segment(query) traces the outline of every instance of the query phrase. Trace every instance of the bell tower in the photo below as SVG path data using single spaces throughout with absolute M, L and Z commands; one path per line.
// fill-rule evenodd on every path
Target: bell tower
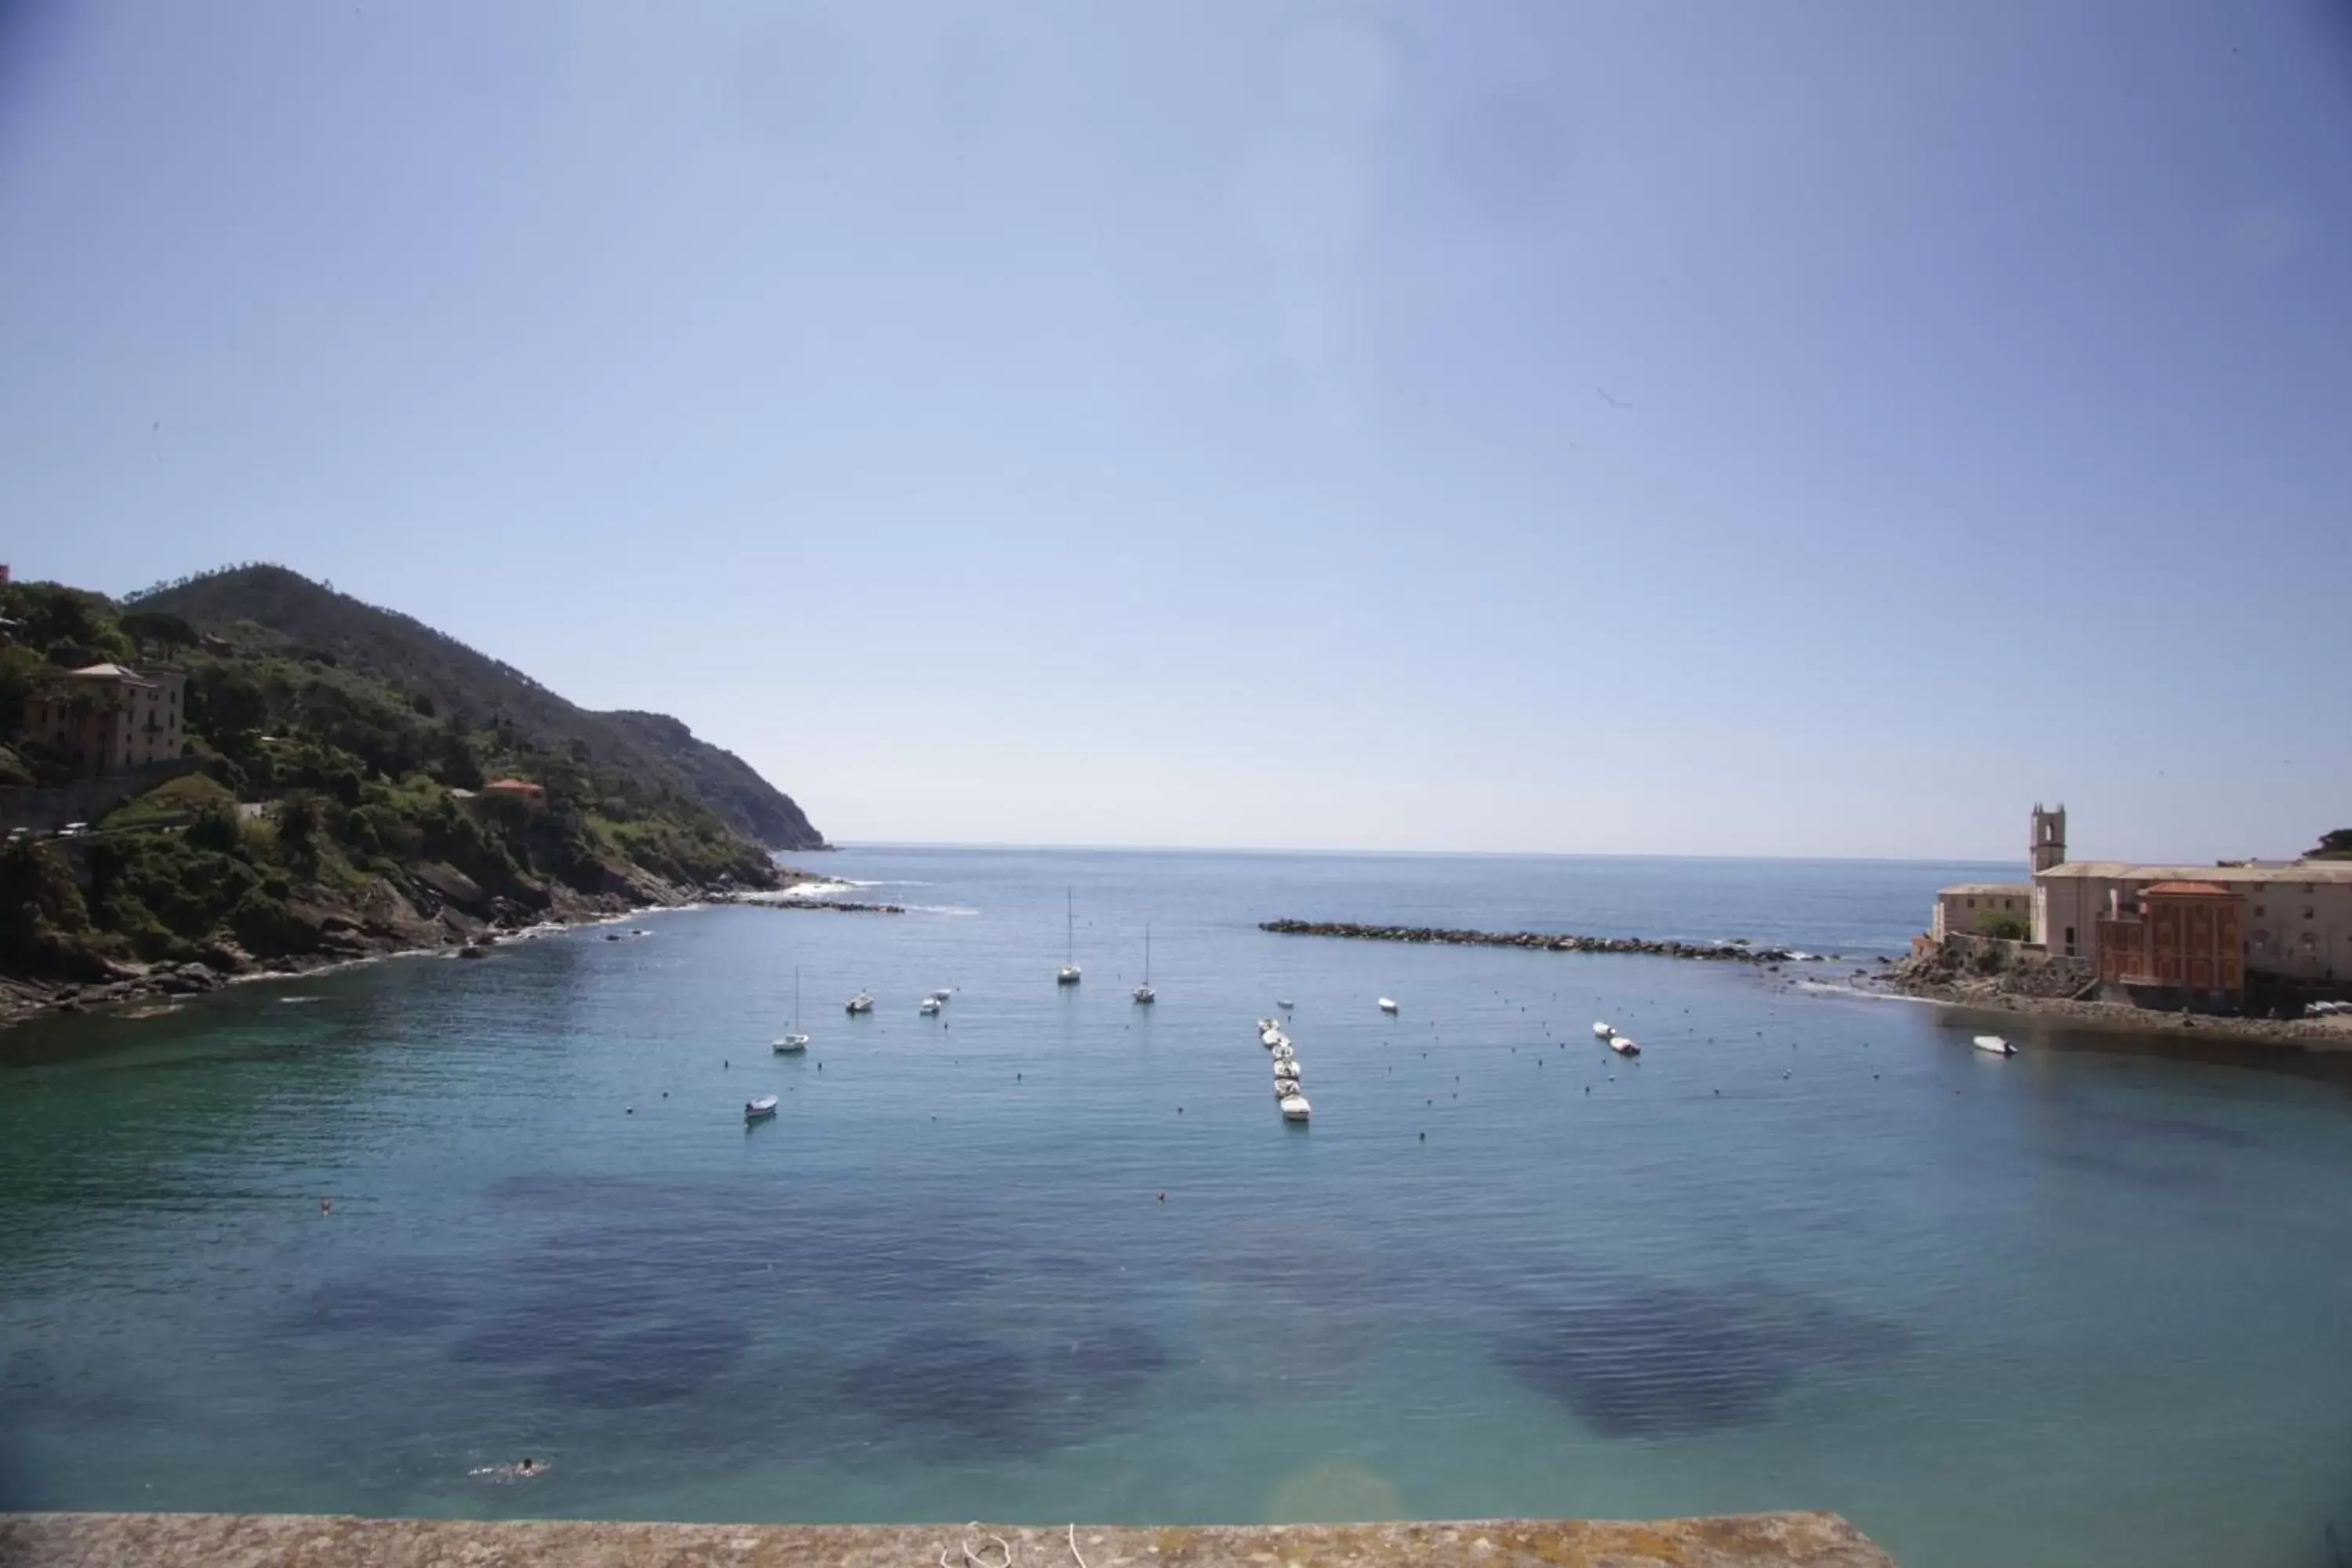
M 2046 810 L 2038 802 L 2032 809 L 2030 847 L 2030 870 L 2036 875 L 2064 862 L 2066 858 L 2066 813 L 2063 802 L 2053 809 Z

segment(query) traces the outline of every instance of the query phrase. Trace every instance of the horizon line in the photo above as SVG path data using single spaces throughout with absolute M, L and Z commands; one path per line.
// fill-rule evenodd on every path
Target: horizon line
M 1036 852 L 1406 858 L 1738 861 L 1987 867 L 2011 865 L 2009 860 L 1924 857 L 1680 853 L 1640 851 L 1487 850 L 1463 849 L 1242 846 L 1205 846 L 923 839 L 833 839 L 815 850 L 774 850 L 779 855 L 820 853 L 852 848 L 898 849 L 973 849 Z

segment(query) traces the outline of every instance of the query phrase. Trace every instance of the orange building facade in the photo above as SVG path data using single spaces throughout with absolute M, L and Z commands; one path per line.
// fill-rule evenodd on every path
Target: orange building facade
M 2198 881 L 2163 881 L 2147 886 L 2138 893 L 2137 911 L 2127 915 L 2118 907 L 2098 921 L 2097 945 L 2100 978 L 2105 984 L 2190 994 L 2242 997 L 2245 988 L 2242 895 L 2219 884 Z

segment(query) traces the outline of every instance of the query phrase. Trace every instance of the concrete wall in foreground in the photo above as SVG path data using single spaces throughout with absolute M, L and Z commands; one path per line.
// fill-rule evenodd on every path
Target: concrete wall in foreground
M 484 1522 L 287 1515 L 95 1514 L 0 1515 L 0 1564 L 19 1568 L 419 1568 L 433 1563 L 502 1568 L 929 1568 L 942 1560 L 1000 1568 L 1177 1568 L 1213 1564 L 1254 1568 L 1895 1568 L 1892 1560 L 1852 1525 L 1833 1514 L 1797 1512 L 1637 1522 L 1513 1521 L 1230 1527 L 717 1525 L 568 1521 Z

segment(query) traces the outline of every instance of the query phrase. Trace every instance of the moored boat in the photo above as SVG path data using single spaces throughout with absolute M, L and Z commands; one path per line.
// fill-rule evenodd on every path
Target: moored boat
M 777 1054 L 792 1054 L 804 1051 L 810 1043 L 810 1037 L 799 1030 L 801 996 L 800 970 L 795 967 L 795 1002 L 791 1030 L 772 1041 L 772 1049 Z
M 1974 1036 L 1973 1044 L 1977 1049 L 2006 1057 L 2016 1055 L 2017 1047 L 2001 1037 L 1991 1035 Z
M 777 1095 L 770 1094 L 747 1101 L 744 1107 L 744 1118 L 747 1122 L 772 1118 L 777 1114 L 779 1100 Z
M 1082 978 L 1080 967 L 1075 963 L 1074 939 L 1074 896 L 1070 889 L 1066 889 L 1066 963 L 1057 972 L 1056 980 L 1058 985 L 1071 985 L 1079 984 Z
M 1311 1105 L 1303 1093 L 1294 1093 L 1283 1098 L 1279 1103 L 1280 1111 L 1286 1121 L 1296 1122 L 1307 1122 L 1311 1113 Z

